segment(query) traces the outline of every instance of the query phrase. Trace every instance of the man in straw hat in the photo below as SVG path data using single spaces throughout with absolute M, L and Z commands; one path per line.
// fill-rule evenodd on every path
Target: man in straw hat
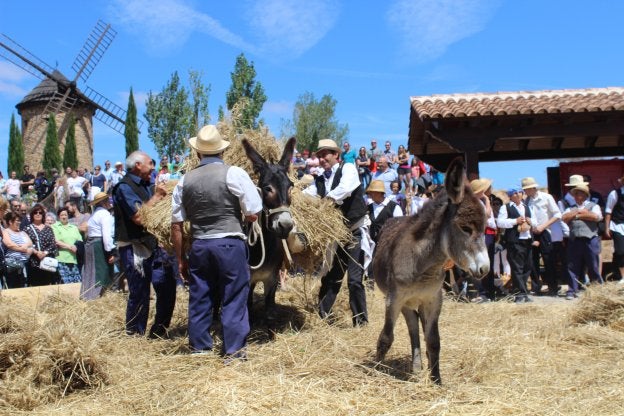
M 478 303 L 487 302 L 495 299 L 494 270 L 493 264 L 494 260 L 497 227 L 496 222 L 491 205 L 490 197 L 492 189 L 492 180 L 485 178 L 479 178 L 471 181 L 470 186 L 473 193 L 480 201 L 483 205 L 487 220 L 485 234 L 485 241 L 490 261 L 490 271 L 482 280 L 476 280 L 476 286 L 479 292 L 479 296 L 473 300 Z
M 558 283 L 555 260 L 561 257 L 558 253 L 562 249 L 563 231 L 561 227 L 561 212 L 554 199 L 551 195 L 538 190 L 538 185 L 533 177 L 526 177 L 521 180 L 522 187 L 527 196 L 527 203 L 536 220 L 532 225 L 532 231 L 534 238 L 532 253 L 533 266 L 532 277 L 532 289 L 535 295 L 541 295 L 541 283 L 539 274 L 540 268 L 540 255 L 544 265 L 544 280 L 548 287 L 548 296 L 558 296 Z
M 504 205 L 500 208 L 497 222 L 498 228 L 505 228 L 505 233 L 506 247 L 508 251 L 508 261 L 510 265 L 513 288 L 516 303 L 531 302 L 532 300 L 528 295 L 527 282 L 532 266 L 531 246 L 532 242 L 532 236 L 530 230 L 530 226 L 534 222 L 534 218 L 530 209 L 523 200 L 523 193 L 522 189 L 512 188 L 506 191 L 510 199 L 509 203 Z
M 127 173 L 113 189 L 115 233 L 122 269 L 127 280 L 129 293 L 126 314 L 126 333 L 130 335 L 143 335 L 146 331 L 150 299 L 150 282 L 153 286 L 156 294 L 156 312 L 153 325 L 149 332 L 150 337 L 166 337 L 175 304 L 176 283 L 174 274 L 154 274 L 154 265 L 162 254 L 156 238 L 145 229 L 138 211 L 139 207 L 152 207 L 166 195 L 164 184 L 157 184 L 153 191 L 150 185 L 151 173 L 151 157 L 139 150 L 130 154 L 126 160 Z
M 570 233 L 568 244 L 568 270 L 570 278 L 566 299 L 570 300 L 577 296 L 578 290 L 578 283 L 584 276 L 585 268 L 591 281 L 603 283 L 599 270 L 600 239 L 598 237 L 598 223 L 602 218 L 602 213 L 599 205 L 589 200 L 590 192 L 588 186 L 584 184 L 579 184 L 570 191 L 575 200 L 575 204 L 569 207 L 563 212 L 562 220 L 569 225 Z
M 613 238 L 614 250 L 614 255 L 613 260 L 619 271 L 620 277 L 619 284 L 624 284 L 624 174 L 618 180 L 621 186 L 616 189 L 611 191 L 608 195 L 605 210 L 605 236 Z
M 244 359 L 246 342 L 250 330 L 247 303 L 250 279 L 250 271 L 247 261 L 247 249 L 241 221 L 242 214 L 248 222 L 256 221 L 262 208 L 262 199 L 248 174 L 239 167 L 226 165 L 223 161 L 223 153 L 230 143 L 222 139 L 221 135 L 214 125 L 207 125 L 200 129 L 197 135 L 189 140 L 189 145 L 199 155 L 200 164 L 181 178 L 174 189 L 172 197 L 172 239 L 180 268 L 180 276 L 190 284 L 188 329 L 190 346 L 193 352 L 198 353 L 213 350 L 213 339 L 210 333 L 215 303 L 221 300 L 221 322 L 223 326 L 223 350 L 227 363 L 233 359 Z M 187 260 L 183 248 L 183 223 L 186 219 L 191 223 L 192 245 Z
M 352 233 L 354 244 L 338 247 L 330 270 L 322 278 L 319 296 L 319 314 L 324 319 L 331 315 L 333 305 L 340 289 L 345 270 L 348 276 L 349 301 L 353 317 L 353 326 L 365 325 L 368 321 L 366 301 L 366 295 L 362 280 L 363 270 L 367 265 L 369 258 L 365 257 L 365 253 L 370 256 L 371 252 L 368 228 L 370 224 L 357 169 L 353 163 L 338 163 L 341 150 L 332 139 L 321 139 L 318 144 L 317 154 L 322 162 L 326 163 L 330 176 L 318 175 L 316 179 L 316 186 L 307 188 L 305 193 L 329 199 L 335 203 L 342 212 Z
M 95 209 L 87 223 L 87 237 L 85 247 L 85 262 L 84 266 L 80 292 L 81 299 L 88 300 L 92 300 L 97 298 L 113 283 L 114 265 L 117 255 L 117 251 L 114 239 L 114 219 L 109 210 L 111 206 L 108 193 L 104 192 L 98 192 L 90 204 Z

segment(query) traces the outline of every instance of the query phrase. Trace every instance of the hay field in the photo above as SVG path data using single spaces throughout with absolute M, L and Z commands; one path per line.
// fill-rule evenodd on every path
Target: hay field
M 203 414 L 264 415 L 416 415 L 474 415 L 624 415 L 624 286 L 608 285 L 588 290 L 579 300 L 539 299 L 531 304 L 516 305 L 511 303 L 468 304 L 446 299 L 441 318 L 441 364 L 442 386 L 432 385 L 424 374 L 409 375 L 409 343 L 404 321 L 398 323 L 395 342 L 382 366 L 372 361 L 376 342 L 383 320 L 383 299 L 379 291 L 369 294 L 370 326 L 352 329 L 345 287 L 336 306 L 337 321 L 331 326 L 318 319 L 313 308 L 319 280 L 298 278 L 292 281 L 289 290 L 278 292 L 278 302 L 284 317 L 276 340 L 270 343 L 260 322 L 253 331 L 248 352 L 249 360 L 225 366 L 218 355 L 189 356 L 185 334 L 187 293 L 179 293 L 172 331 L 173 340 L 151 340 L 122 334 L 126 300 L 123 294 L 111 293 L 92 303 L 83 303 L 67 295 L 53 296 L 35 305 L 3 294 L 0 298 L 0 414 L 80 415 L 199 415 Z

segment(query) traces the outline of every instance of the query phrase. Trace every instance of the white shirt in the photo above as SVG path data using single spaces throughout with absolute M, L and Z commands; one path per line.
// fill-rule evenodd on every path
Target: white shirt
M 617 194 L 618 190 L 614 190 L 609 193 L 606 204 L 605 209 L 605 214 L 612 214 L 612 211 L 616 204 L 618 200 L 618 196 Z M 610 222 L 610 230 L 618 233 L 624 235 L 624 223 L 616 224 L 612 219 Z M 624 196 L 624 186 L 619 188 L 619 192 Z
M 512 228 L 517 225 L 517 218 L 508 218 L 507 204 L 503 204 L 500 209 L 498 217 L 496 221 L 499 228 L 503 228 L 507 229 Z M 525 216 L 525 207 L 523 203 L 518 204 L 517 206 L 514 202 L 510 202 L 510 205 L 514 206 L 522 218 Z M 531 239 L 531 235 L 530 230 L 519 233 L 519 240 Z M 536 221 L 532 212 L 531 215 L 531 223 L 534 223 Z
M 590 211 L 598 216 L 598 220 L 596 221 L 601 221 L 603 218 L 601 209 L 599 205 L 594 203 L 588 199 L 587 198 L 580 206 L 575 203 L 564 211 L 564 214 L 573 211 L 571 210 L 583 209 L 583 208 L 587 209 L 587 207 L 590 203 L 594 205 L 593 206 Z
M 373 208 L 373 218 L 377 218 L 378 216 L 381 212 L 388 204 L 390 202 L 390 198 L 386 197 L 382 202 L 378 204 L 373 201 L 370 202 Z M 397 204 L 394 209 L 392 213 L 393 218 L 394 217 L 399 217 L 403 216 L 403 213 L 401 207 Z
M 255 185 L 247 173 L 242 168 L 235 166 L 230 166 L 226 175 L 226 186 L 231 193 L 238 198 L 243 214 L 248 215 L 256 214 L 262 210 L 262 200 Z M 174 188 L 172 194 L 172 215 L 171 223 L 181 222 L 187 219 L 185 210 L 182 204 L 183 184 L 185 175 L 183 175 Z M 235 236 L 245 238 L 244 233 L 219 233 L 202 237 L 206 239 L 222 238 L 231 236 Z M 224 163 L 222 161 L 213 163 Z
M 84 192 L 82 187 L 85 182 L 88 182 L 85 178 L 81 176 L 71 177 L 67 178 L 67 188 L 68 186 L 70 196 L 84 196 Z
M 539 191 L 537 191 L 534 197 L 528 199 L 528 204 L 532 214 L 537 221 L 532 225 L 537 226 L 544 224 L 554 217 L 560 220 L 562 215 L 561 211 L 559 207 L 552 196 L 546 193 Z M 556 221 L 545 230 L 551 233 L 551 241 L 562 241 L 563 237 L 563 233 L 560 221 Z
M 20 181 L 17 179 L 9 179 L 6 181 L 7 193 L 9 195 L 15 195 L 19 196 L 21 193 L 21 188 Z
M 114 239 L 114 217 L 102 206 L 96 208 L 95 212 L 91 216 L 87 222 L 88 228 L 87 233 L 87 237 L 91 238 L 94 237 L 102 237 L 105 252 L 106 251 L 110 251 L 115 248 Z
M 111 182 L 111 175 L 112 173 L 115 169 L 113 167 L 109 167 L 111 168 L 105 169 L 101 172 L 105 175 L 106 179 L 107 182 Z
M 329 178 L 325 178 L 326 196 L 334 200 L 337 205 L 342 205 L 343 201 L 347 199 L 360 184 L 359 175 L 355 164 L 351 163 L 347 163 L 343 164 L 341 180 L 334 189 L 330 190 L 332 184 L 336 173 L 340 165 L 338 162 L 331 167 L 331 174 Z M 303 191 L 306 195 L 318 196 L 317 190 L 316 186 L 310 186 Z

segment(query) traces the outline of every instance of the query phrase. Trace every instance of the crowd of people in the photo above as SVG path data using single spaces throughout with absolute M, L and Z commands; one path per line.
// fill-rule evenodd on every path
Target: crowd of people
M 263 204 L 247 172 L 223 163 L 223 152 L 229 145 L 213 125 L 203 127 L 189 142 L 192 151 L 199 155 L 200 166 L 180 177 L 181 155 L 170 161 L 165 155 L 158 164 L 141 150 L 131 153 L 125 161 L 95 166 L 94 170 L 67 167 L 63 176 L 54 170 L 48 179 L 43 171 L 33 176 L 26 165 L 20 179 L 15 171 L 7 181 L 0 176 L 2 232 L 1 268 L 3 288 L 7 288 L 81 282 L 81 299 L 92 300 L 118 285 L 114 277 L 124 275 L 128 292 L 125 330 L 128 335 L 148 335 L 153 338 L 167 337 L 176 298 L 176 287 L 185 282 L 189 289 L 189 339 L 192 353 L 205 353 L 214 347 L 210 329 L 215 313 L 219 313 L 223 327 L 223 353 L 227 360 L 243 359 L 249 327 L 247 305 L 250 275 L 242 225 L 256 221 Z M 610 192 L 605 203 L 589 189 L 589 182 L 581 175 L 572 175 L 566 185 L 569 191 L 559 202 L 542 190 L 534 178 L 525 177 L 517 187 L 501 193 L 493 192 L 491 180 L 483 178 L 470 181 L 471 190 L 481 201 L 488 220 L 484 236 L 491 261 L 490 273 L 482 280 L 472 282 L 478 293 L 473 301 L 482 303 L 509 296 L 517 303 L 531 302 L 534 295 L 564 296 L 573 300 L 588 282 L 602 283 L 600 256 L 600 237 L 614 238 L 614 263 L 621 276 L 624 271 L 624 177 L 618 178 L 623 186 Z M 347 141 L 340 147 L 332 139 L 321 139 L 315 151 L 295 152 L 291 165 L 306 186 L 304 194 L 330 200 L 340 209 L 353 236 L 352 244 L 337 247 L 333 263 L 320 279 L 319 316 L 329 320 L 345 273 L 354 326 L 366 325 L 369 320 L 365 287 L 374 285 L 370 264 L 379 232 L 389 218 L 415 214 L 443 187 L 444 175 L 409 153 L 402 144 L 395 152 L 388 140 L 381 150 L 373 138 L 370 148 L 362 147 L 356 152 Z M 172 240 L 176 253 L 167 253 L 144 226 L 139 207 L 151 207 L 167 195 L 164 184 L 171 179 L 179 179 L 172 195 Z M 190 249 L 183 248 L 182 223 L 189 220 L 193 236 Z M 154 324 L 147 330 L 151 286 L 156 295 Z M 504 273 L 511 276 L 511 287 L 501 284 Z M 453 270 L 456 281 L 462 279 L 462 270 Z

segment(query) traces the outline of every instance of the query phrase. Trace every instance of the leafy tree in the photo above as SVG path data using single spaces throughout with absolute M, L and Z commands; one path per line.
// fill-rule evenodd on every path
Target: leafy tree
M 210 122 L 210 117 L 208 107 L 209 96 L 211 88 L 210 83 L 208 86 L 204 86 L 201 80 L 204 72 L 191 70 L 189 72 L 189 81 L 192 100 L 192 114 L 191 127 L 193 132 L 197 132 L 202 127 Z
M 293 120 L 283 123 L 282 130 L 282 136 L 294 134 L 297 138 L 297 147 L 300 149 L 308 149 L 315 150 L 319 140 L 328 138 L 333 140 L 339 145 L 348 137 L 349 129 L 348 124 L 341 124 L 336 120 L 335 113 L 337 101 L 329 94 L 324 95 L 319 102 L 311 92 L 306 92 L 299 96 L 293 111 Z
M 24 161 L 25 156 L 22 138 L 20 131 L 16 123 L 14 114 L 12 114 L 10 125 L 9 137 L 8 152 L 7 177 L 10 177 L 10 172 L 14 171 L 19 174 L 23 171 Z
M 57 128 L 54 114 L 50 113 L 48 118 L 48 122 L 46 136 L 46 141 L 44 149 L 44 153 L 42 163 L 43 168 L 46 172 L 47 177 L 51 177 L 51 170 L 55 168 L 60 171 L 62 162 L 60 153 Z
M 128 102 L 126 120 L 124 132 L 125 139 L 125 143 L 126 157 L 135 151 L 139 149 L 139 134 L 137 116 L 137 110 L 134 99 L 133 94 L 133 90 L 131 86 Z
M 75 170 L 78 166 L 78 162 L 76 145 L 75 134 L 75 125 L 76 123 L 75 118 L 72 117 L 67 131 L 62 163 L 64 168 L 70 167 Z
M 237 103 L 243 105 L 240 122 L 242 128 L 256 128 L 258 125 L 257 119 L 267 98 L 261 83 L 255 81 L 256 73 L 253 63 L 249 63 L 242 52 L 237 58 L 234 70 L 231 74 L 232 84 L 226 95 L 227 110 L 231 110 Z
M 223 121 L 225 118 L 225 113 L 222 105 L 220 105 L 218 109 L 218 121 Z
M 185 147 L 185 140 L 192 132 L 192 108 L 188 101 L 188 94 L 186 90 L 180 83 L 180 79 L 176 70 L 171 76 L 170 80 L 160 93 L 154 94 L 150 91 L 146 104 L 145 116 L 148 121 L 148 135 L 153 142 L 159 155 L 167 155 L 171 160 L 176 153 L 182 153 Z

